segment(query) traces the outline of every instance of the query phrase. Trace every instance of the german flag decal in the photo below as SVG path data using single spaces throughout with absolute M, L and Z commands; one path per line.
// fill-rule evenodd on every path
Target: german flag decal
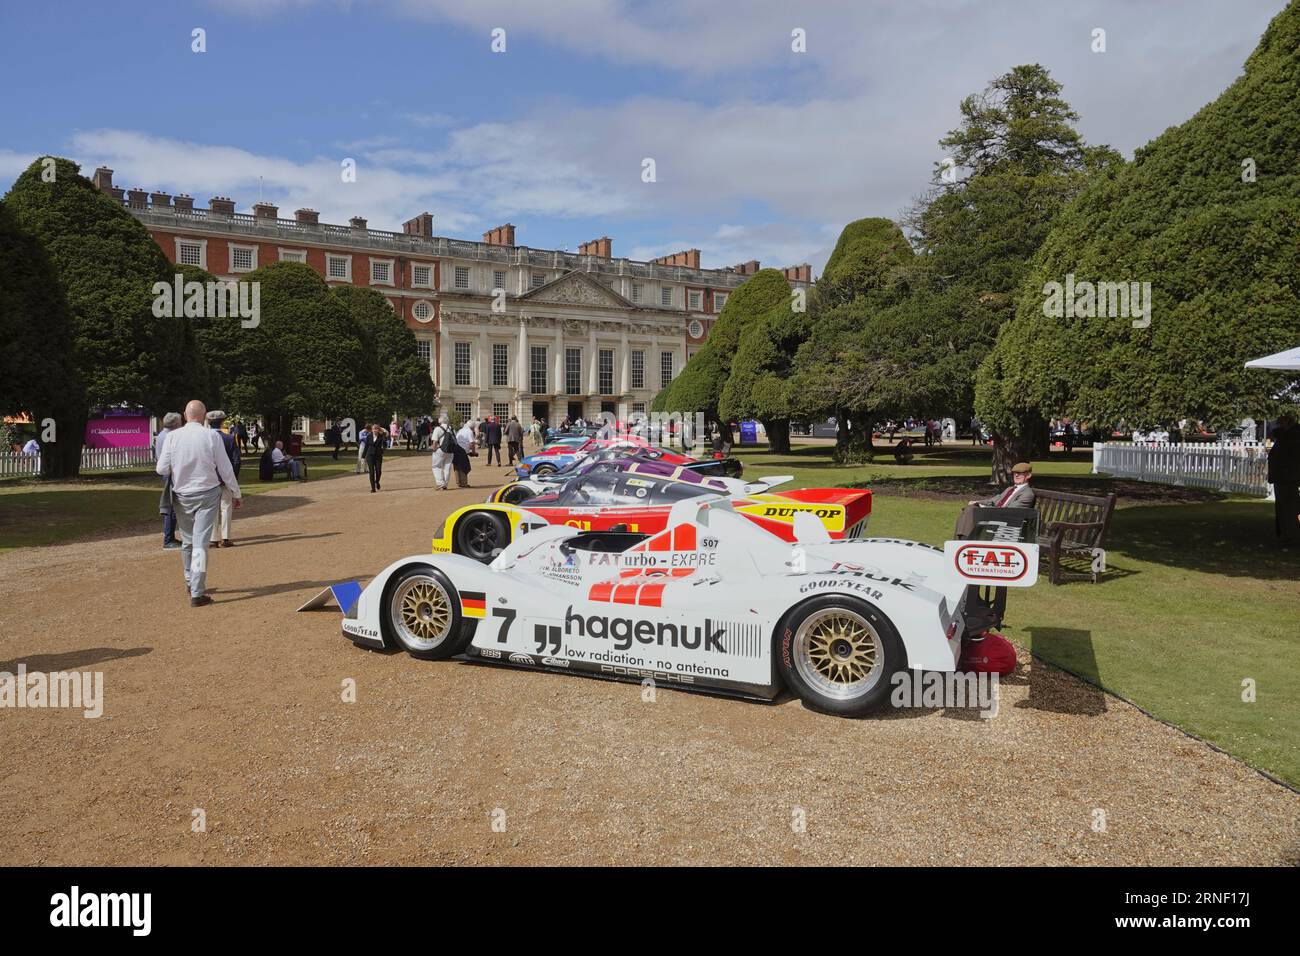
M 471 618 L 486 618 L 486 596 L 484 592 L 459 591 L 459 593 L 463 616 Z

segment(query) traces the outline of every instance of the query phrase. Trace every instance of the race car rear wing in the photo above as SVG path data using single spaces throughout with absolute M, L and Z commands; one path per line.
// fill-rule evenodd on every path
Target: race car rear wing
M 743 494 L 748 495 L 763 493 L 778 485 L 794 480 L 794 475 L 777 475 L 745 482 Z

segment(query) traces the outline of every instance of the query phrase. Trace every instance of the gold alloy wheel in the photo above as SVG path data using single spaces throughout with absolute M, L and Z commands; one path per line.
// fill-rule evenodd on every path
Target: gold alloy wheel
M 884 645 L 875 628 L 861 615 L 846 608 L 829 608 L 811 614 L 799 627 L 795 640 L 795 664 L 800 676 L 821 694 L 838 700 L 857 697 L 871 690 L 881 678 L 884 662 Z
M 393 626 L 403 638 L 403 644 L 421 650 L 429 650 L 439 645 L 449 633 L 452 619 L 452 610 L 449 596 L 440 583 L 430 576 L 418 575 L 404 580 L 393 595 L 390 607 Z

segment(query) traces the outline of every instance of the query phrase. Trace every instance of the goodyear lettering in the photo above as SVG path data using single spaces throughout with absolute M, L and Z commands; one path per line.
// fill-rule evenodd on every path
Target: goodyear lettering
M 801 586 L 800 593 L 807 593 L 813 591 L 829 589 L 836 589 L 849 590 L 861 593 L 874 600 L 882 599 L 883 592 L 858 582 L 832 578 L 832 579 L 815 580 Z

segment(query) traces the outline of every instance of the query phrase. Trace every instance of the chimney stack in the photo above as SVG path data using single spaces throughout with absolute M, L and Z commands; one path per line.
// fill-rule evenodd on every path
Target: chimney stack
M 173 201 L 175 210 L 179 213 L 188 214 L 193 212 L 193 199 L 187 194 L 182 193 L 175 196 Z
M 612 259 L 612 241 L 609 237 L 605 236 L 587 242 L 581 243 L 579 247 L 579 255 L 587 255 L 599 258 L 608 259 Z
M 155 191 L 150 194 L 151 205 L 156 208 L 171 208 L 171 196 L 165 192 Z
M 405 234 L 426 238 L 433 237 L 434 219 L 432 214 L 427 211 L 403 223 L 403 230 Z
M 367 231 L 367 219 L 358 216 L 354 216 L 349 220 L 352 230 L 356 232 L 363 232 Z
M 112 182 L 113 170 L 104 166 L 96 168 L 92 181 L 95 188 L 100 191 L 106 193 L 110 192 L 113 186 Z
M 259 202 L 253 205 L 253 213 L 255 217 L 260 220 L 274 220 L 278 218 L 278 207 L 274 204 L 263 202 Z
M 145 208 L 147 205 L 148 192 L 138 187 L 127 191 L 128 201 L 131 208 Z
M 515 243 L 515 228 L 513 224 L 508 223 L 494 228 L 483 234 L 483 242 L 487 244 L 513 247 Z
M 219 217 L 230 217 L 234 215 L 235 211 L 235 202 L 232 198 L 218 196 L 210 199 L 209 204 L 209 214 Z
M 787 267 L 782 270 L 787 281 L 794 281 L 807 283 L 811 283 L 811 266 L 807 263 Z
M 758 260 L 751 260 L 737 265 L 733 267 L 733 271 L 741 275 L 749 276 L 755 274 L 760 268 L 760 264 Z
M 682 266 L 697 270 L 700 269 L 700 249 L 691 249 L 650 260 L 655 264 L 674 266 Z
M 308 208 L 300 208 L 295 211 L 295 218 L 298 223 L 303 224 L 319 224 L 319 213 L 315 210 Z

